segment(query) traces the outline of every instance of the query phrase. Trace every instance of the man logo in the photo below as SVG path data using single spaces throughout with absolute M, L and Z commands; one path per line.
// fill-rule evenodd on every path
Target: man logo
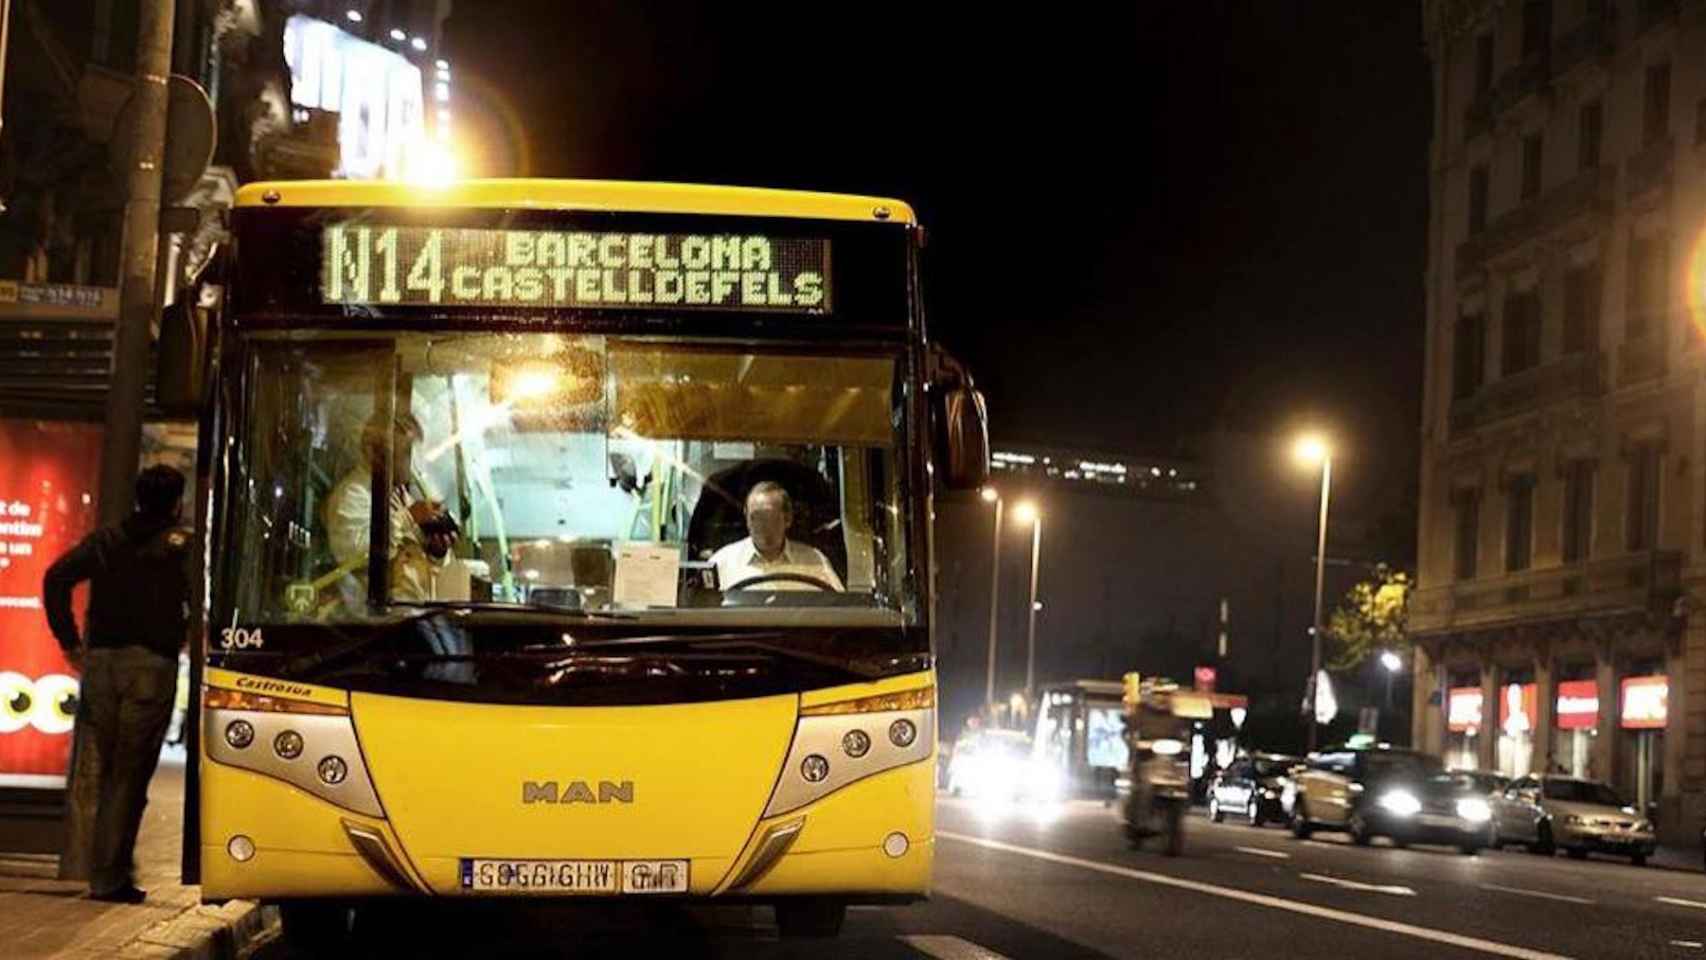
M 560 791 L 558 781 L 535 782 L 526 780 L 522 786 L 522 804 L 624 803 L 631 805 L 634 801 L 634 786 L 632 781 L 598 781 L 596 794 L 587 781 L 570 781 Z

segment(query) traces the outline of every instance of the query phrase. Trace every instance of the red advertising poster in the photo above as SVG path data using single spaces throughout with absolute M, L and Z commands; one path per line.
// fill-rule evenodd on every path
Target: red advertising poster
M 78 682 L 47 628 L 40 589 L 45 570 L 57 557 L 91 531 L 96 520 L 95 493 L 102 429 L 96 424 L 0 419 L 0 562 L 0 786 L 63 788 L 71 749 L 71 728 L 77 705 Z M 86 588 L 79 588 L 73 605 L 81 618 Z
M 1213 693 L 1217 678 L 1217 672 L 1215 668 L 1210 666 L 1198 666 L 1194 670 L 1195 689 L 1200 692 Z
M 1451 688 L 1448 692 L 1448 729 L 1459 732 L 1476 730 L 1481 726 L 1483 713 L 1483 693 L 1480 687 Z
M 1557 726 L 1562 729 L 1593 729 L 1597 726 L 1599 711 L 1598 684 L 1594 680 L 1561 681 L 1557 687 L 1557 694 L 1555 714 Z
M 1661 729 L 1665 727 L 1668 715 L 1668 679 L 1662 675 L 1625 678 L 1622 682 L 1622 696 L 1621 727 L 1631 729 Z
M 1509 735 L 1514 736 L 1531 733 L 1535 726 L 1537 710 L 1537 684 L 1511 684 L 1499 688 L 1499 716 L 1500 730 Z

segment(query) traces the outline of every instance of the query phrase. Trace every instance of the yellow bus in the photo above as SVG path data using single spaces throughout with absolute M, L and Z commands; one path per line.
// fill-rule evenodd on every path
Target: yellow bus
M 318 944 L 344 936 L 370 898 L 605 897 L 772 904 L 783 935 L 835 935 L 849 903 L 903 903 L 928 894 L 932 869 L 936 683 L 930 642 L 932 489 L 973 489 L 988 476 L 984 404 L 961 367 L 926 339 L 917 272 L 922 233 L 908 205 L 889 199 L 759 189 L 583 181 L 470 181 L 433 189 L 366 181 L 248 184 L 237 195 L 228 260 L 190 301 L 212 308 L 202 365 L 207 589 L 188 871 L 209 901 L 252 897 L 279 904 L 289 939 Z

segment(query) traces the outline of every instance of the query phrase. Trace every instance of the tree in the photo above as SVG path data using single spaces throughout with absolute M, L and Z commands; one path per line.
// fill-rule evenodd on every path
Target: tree
M 1367 580 L 1356 584 L 1347 592 L 1331 615 L 1327 627 L 1327 638 L 1332 646 L 1328 669 L 1341 670 L 1354 668 L 1381 650 L 1400 650 L 1408 646 L 1407 625 L 1408 602 L 1414 587 L 1414 579 L 1407 572 L 1390 568 L 1382 563 Z

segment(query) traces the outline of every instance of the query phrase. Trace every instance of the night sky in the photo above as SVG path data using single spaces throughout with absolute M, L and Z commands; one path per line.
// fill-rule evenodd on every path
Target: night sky
M 1124 451 L 1168 451 L 1213 428 L 1276 433 L 1307 419 L 1331 425 L 1362 488 L 1413 488 L 1419 421 L 1430 92 L 1417 3 L 1195 2 L 1121 5 L 765 4 L 458 0 L 446 35 L 458 93 L 456 126 L 472 143 L 474 173 L 674 180 L 808 188 L 897 196 L 913 203 L 931 233 L 926 278 L 932 333 L 970 363 L 989 396 L 996 438 Z

